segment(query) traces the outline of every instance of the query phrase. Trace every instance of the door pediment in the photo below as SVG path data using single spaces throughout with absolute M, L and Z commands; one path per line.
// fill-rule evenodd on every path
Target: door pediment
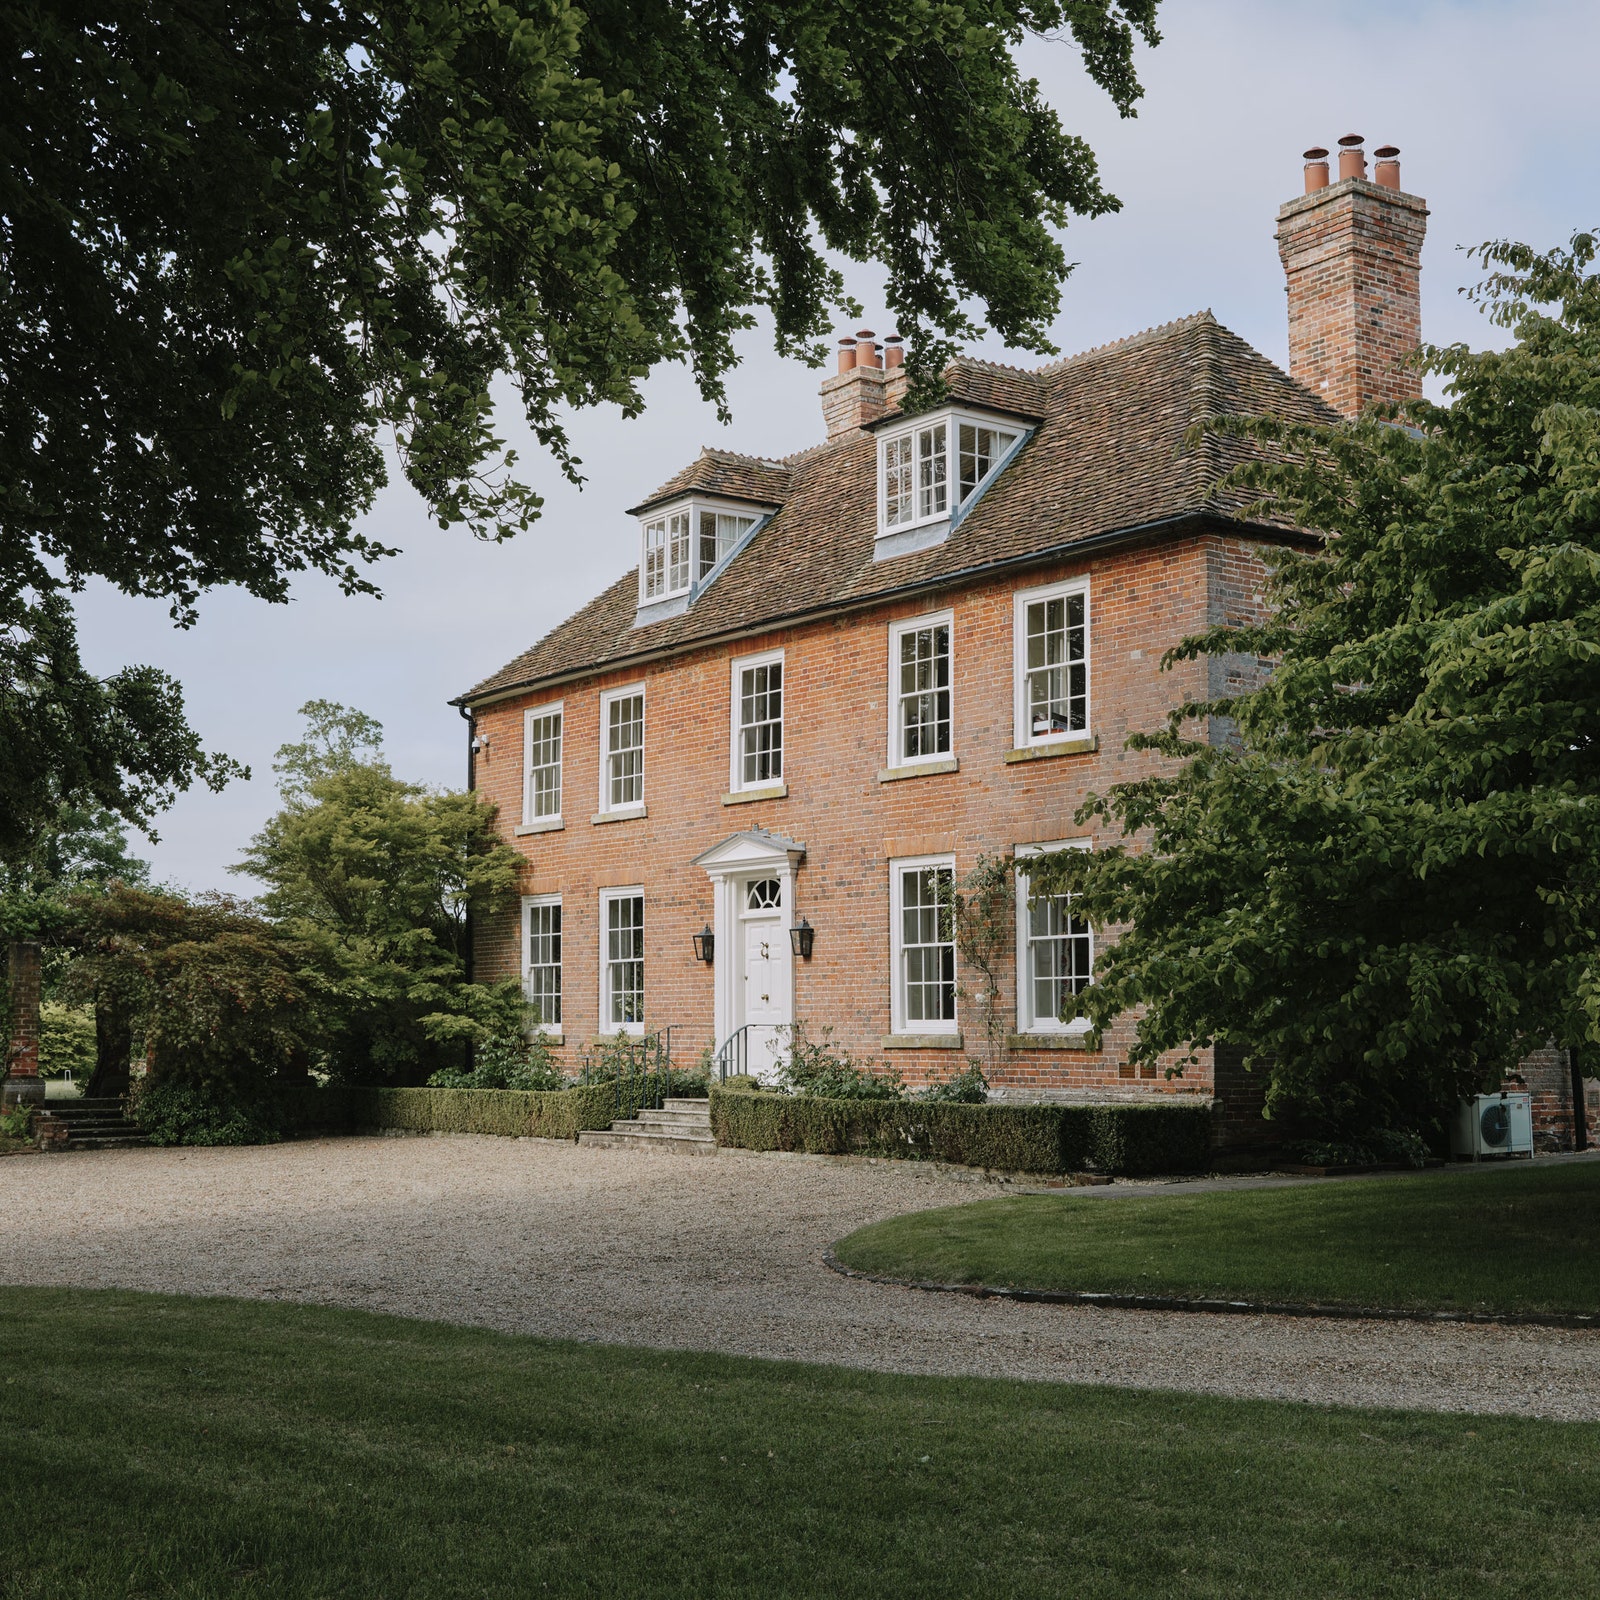
M 761 829 L 738 832 L 694 858 L 692 864 L 701 865 L 712 878 L 763 870 L 776 871 L 797 866 L 806 853 L 805 844 Z

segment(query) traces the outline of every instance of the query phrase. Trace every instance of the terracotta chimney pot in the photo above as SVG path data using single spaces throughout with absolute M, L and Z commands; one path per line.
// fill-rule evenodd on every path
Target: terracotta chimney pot
M 1398 189 L 1397 171 L 1392 183 L 1342 182 L 1295 196 L 1278 209 L 1277 240 L 1288 292 L 1290 376 L 1344 415 L 1355 418 L 1372 404 L 1399 404 L 1421 396 L 1420 375 L 1405 359 L 1421 342 L 1420 260 L 1429 212 L 1421 198 Z M 1341 140 L 1341 179 L 1363 177 L 1365 162 L 1360 135 Z M 1379 162 L 1393 164 L 1399 151 L 1385 145 Z M 1316 148 L 1307 153 L 1308 162 L 1325 154 Z
M 849 338 L 839 340 L 838 365 L 838 372 L 842 374 L 852 370 L 856 365 L 857 360 L 856 349 L 856 342 Z
M 904 355 L 901 336 L 897 334 L 891 334 L 885 338 L 884 362 L 885 368 L 895 368 L 903 365 Z
M 864 367 L 879 368 L 881 364 L 873 330 L 864 329 L 857 332 L 856 362 L 858 366 Z
M 1328 186 L 1330 179 L 1330 170 L 1328 160 L 1329 151 L 1321 147 L 1312 147 L 1304 152 L 1304 192 L 1312 193 Z
M 1376 158 L 1375 180 L 1378 185 L 1395 190 L 1401 189 L 1399 159 L 1399 148 L 1391 145 L 1385 145 L 1377 148 L 1374 152 Z

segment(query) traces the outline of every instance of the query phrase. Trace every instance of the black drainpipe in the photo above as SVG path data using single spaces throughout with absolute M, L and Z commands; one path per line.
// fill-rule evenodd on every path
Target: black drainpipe
M 477 747 L 476 724 L 472 711 L 466 705 L 458 705 L 458 713 L 467 723 L 467 748 L 466 757 L 467 789 L 470 794 L 476 789 L 475 771 Z M 464 927 L 464 973 L 466 981 L 471 982 L 473 978 L 473 928 L 470 904 L 466 909 Z
M 464 705 L 458 705 L 458 712 L 467 724 L 467 789 L 469 794 L 475 792 L 476 784 L 475 770 L 477 747 L 476 724 L 472 711 Z M 469 983 L 473 981 L 474 968 L 473 929 L 472 911 L 469 903 L 464 912 L 464 980 Z M 475 1051 L 471 1039 L 465 1041 L 465 1070 L 470 1074 L 475 1068 Z

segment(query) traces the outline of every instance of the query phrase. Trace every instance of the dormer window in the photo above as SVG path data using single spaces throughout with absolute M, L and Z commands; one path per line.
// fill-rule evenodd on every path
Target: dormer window
M 641 567 L 641 605 L 689 594 L 739 543 L 759 519 L 756 514 L 691 503 L 656 513 L 643 519 L 643 549 Z
M 646 599 L 659 598 L 687 590 L 689 586 L 689 566 L 691 515 L 686 509 L 646 523 L 644 530 L 644 590 Z
M 972 498 L 1022 438 L 1023 428 L 952 411 L 883 430 L 879 443 L 879 538 L 950 519 Z

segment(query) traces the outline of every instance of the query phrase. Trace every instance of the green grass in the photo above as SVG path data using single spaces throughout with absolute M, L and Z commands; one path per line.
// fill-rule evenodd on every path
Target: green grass
M 0 1594 L 9 1600 L 144 1596 L 439 1600 L 540 1596 L 1080 1597 L 1600 1596 L 1600 1425 L 1347 1410 L 1015 1382 L 898 1377 L 722 1357 L 563 1344 L 322 1308 L 75 1291 L 0 1290 L 8 1353 L 0 1434 L 9 1508 L 0 1526 Z
M 872 1273 L 949 1283 L 1396 1308 L 1580 1314 L 1600 1312 L 1600 1162 L 1331 1182 L 1296 1187 L 1143 1197 L 1018 1196 L 901 1216 L 861 1229 L 834 1247 L 842 1263 Z

